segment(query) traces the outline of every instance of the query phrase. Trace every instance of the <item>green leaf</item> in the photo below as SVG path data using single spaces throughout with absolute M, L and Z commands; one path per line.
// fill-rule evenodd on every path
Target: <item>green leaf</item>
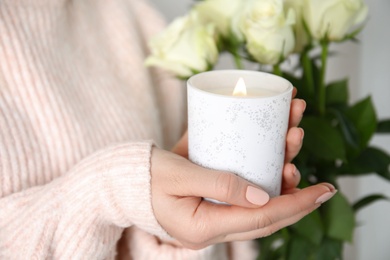
M 335 104 L 339 105 L 339 104 L 343 105 L 347 105 L 349 99 L 348 86 L 348 79 L 344 79 L 344 80 L 334 82 L 329 84 L 326 88 L 326 101 L 327 105 L 335 105 Z
M 290 234 L 289 233 L 286 227 L 268 237 L 260 238 L 256 240 L 259 242 L 260 247 L 259 254 L 257 258 L 257 260 L 267 260 L 271 259 L 280 260 L 285 260 L 285 257 Z M 277 247 L 274 245 L 278 245 Z
M 358 148 L 359 146 L 359 137 L 356 129 L 353 123 L 346 117 L 344 113 L 336 109 L 329 109 L 329 112 L 333 113 L 337 118 L 340 126 L 340 128 L 346 141 L 350 146 L 354 148 Z
M 390 156 L 385 152 L 377 148 L 372 147 L 368 147 L 360 153 L 360 155 L 355 159 L 351 160 L 346 164 L 341 167 L 341 170 L 344 175 L 359 175 L 372 173 L 376 173 L 385 179 L 390 180 Z
M 298 222 L 295 224 L 291 226 L 292 230 L 310 242 L 316 245 L 320 244 L 324 234 L 323 224 L 320 216 L 319 211 L 313 211 L 313 212 L 306 216 Z
M 378 133 L 390 133 L 390 119 L 386 119 L 388 120 L 383 120 L 378 123 L 377 132 Z
M 346 198 L 339 191 L 334 197 L 322 206 L 324 221 L 326 229 L 326 234 L 331 238 L 341 240 L 352 241 L 353 232 L 355 227 L 355 221 L 354 212 L 352 208 Z
M 321 245 L 317 251 L 316 249 L 316 255 L 314 259 L 317 260 L 328 260 L 332 259 L 333 260 L 338 259 L 342 259 L 342 253 L 343 245 L 342 241 L 329 238 L 325 238 L 322 242 Z
M 353 209 L 355 212 L 355 213 L 361 209 L 379 200 L 388 200 L 390 199 L 381 194 L 373 194 L 368 196 L 367 196 L 361 199 L 355 203 L 353 205 Z
M 307 242 L 307 240 L 299 236 L 293 236 L 289 244 L 287 255 L 287 260 L 295 260 L 310 259 L 310 255 L 312 254 L 313 249 L 313 245 Z
M 343 140 L 339 132 L 334 128 L 330 124 L 330 122 L 323 118 L 308 117 L 304 117 L 301 123 L 301 127 L 305 130 L 305 135 L 303 147 L 310 152 L 314 156 L 326 160 L 334 160 L 338 159 L 345 160 L 345 148 Z
M 372 103 L 371 97 L 369 97 L 359 102 L 346 111 L 346 115 L 351 121 L 355 126 L 359 135 L 360 142 L 359 143 L 361 148 L 366 148 L 371 138 L 376 131 L 377 123 L 376 114 L 375 109 Z

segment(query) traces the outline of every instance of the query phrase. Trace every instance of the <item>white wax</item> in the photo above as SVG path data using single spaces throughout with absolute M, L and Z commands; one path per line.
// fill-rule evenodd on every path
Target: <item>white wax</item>
M 190 78 L 187 83 L 188 97 L 188 125 L 189 159 L 193 162 L 204 167 L 214 169 L 232 172 L 261 187 L 273 197 L 280 195 L 283 165 L 285 153 L 285 141 L 288 124 L 289 112 L 292 93 L 292 84 L 283 78 L 262 72 L 235 70 L 228 71 L 212 71 L 198 74 Z M 247 96 L 233 96 L 234 86 L 242 77 L 247 87 Z
M 245 97 L 267 97 L 274 96 L 280 93 L 280 91 L 270 90 L 272 89 L 258 88 L 247 88 L 247 94 L 246 96 L 238 95 L 236 96 Z M 234 96 L 233 93 L 234 88 L 209 88 L 211 89 L 206 89 L 207 92 L 217 94 L 229 96 Z

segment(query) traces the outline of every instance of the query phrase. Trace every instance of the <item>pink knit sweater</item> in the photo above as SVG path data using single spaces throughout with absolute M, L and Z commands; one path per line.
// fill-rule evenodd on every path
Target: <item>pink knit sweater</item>
M 146 41 L 163 27 L 163 20 L 142 0 L 1 0 L 0 5 L 0 259 L 114 259 L 116 255 L 121 259 L 251 259 L 256 253 L 249 242 L 216 245 L 197 251 L 178 248 L 159 242 L 166 234 L 154 216 L 151 203 L 150 176 L 150 159 L 152 142 L 169 149 L 183 132 L 185 114 L 184 87 L 172 78 L 160 72 L 147 70 L 143 64 L 147 52 Z

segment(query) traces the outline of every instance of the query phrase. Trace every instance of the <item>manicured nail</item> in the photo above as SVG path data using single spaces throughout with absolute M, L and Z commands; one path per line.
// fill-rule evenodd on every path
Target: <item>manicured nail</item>
M 301 139 L 301 143 L 304 139 L 304 137 L 305 133 L 303 128 L 299 128 L 302 134 Z
M 301 99 L 301 103 L 302 101 L 304 105 L 304 107 L 303 111 L 305 111 L 307 106 L 307 104 L 305 100 L 303 99 Z
M 270 197 L 269 196 L 266 192 L 260 189 L 256 188 L 252 186 L 248 186 L 247 188 L 246 195 L 246 199 L 251 203 L 255 205 L 262 206 L 266 204 L 269 200 Z
M 297 167 L 294 165 L 293 164 L 294 168 L 292 173 L 294 177 L 297 175 L 297 171 L 298 171 Z
M 332 184 L 328 183 L 320 183 L 323 185 L 327 187 L 328 187 L 331 192 L 335 191 L 336 189 Z
M 333 197 L 337 192 L 337 190 L 334 190 L 330 192 L 327 192 L 323 194 L 319 197 L 317 199 L 315 202 L 315 204 L 322 204 L 324 203 Z

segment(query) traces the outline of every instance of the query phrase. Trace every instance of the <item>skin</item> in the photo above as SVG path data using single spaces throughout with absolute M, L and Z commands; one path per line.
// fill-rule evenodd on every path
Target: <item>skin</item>
M 160 225 L 176 240 L 169 242 L 177 246 L 182 246 L 192 249 L 200 249 L 216 243 L 253 239 L 268 236 L 282 228 L 295 223 L 302 218 L 317 208 L 324 202 L 332 197 L 336 191 L 332 185 L 327 183 L 318 184 L 301 190 L 297 188 L 300 178 L 300 173 L 291 162 L 301 149 L 304 131 L 298 127 L 306 107 L 305 101 L 298 99 L 293 99 L 291 104 L 289 128 L 286 140 L 286 151 L 282 185 L 282 195 L 271 199 L 267 198 L 265 205 L 256 205 L 245 199 L 248 186 L 259 188 L 232 173 L 214 170 L 206 169 L 194 164 L 187 159 L 188 151 L 188 138 L 186 133 L 171 152 L 165 151 L 158 148 L 153 148 L 151 161 L 152 183 L 152 203 L 155 215 Z M 231 205 L 215 204 L 201 199 L 205 197 L 226 202 Z M 292 96 L 296 95 L 295 88 Z

